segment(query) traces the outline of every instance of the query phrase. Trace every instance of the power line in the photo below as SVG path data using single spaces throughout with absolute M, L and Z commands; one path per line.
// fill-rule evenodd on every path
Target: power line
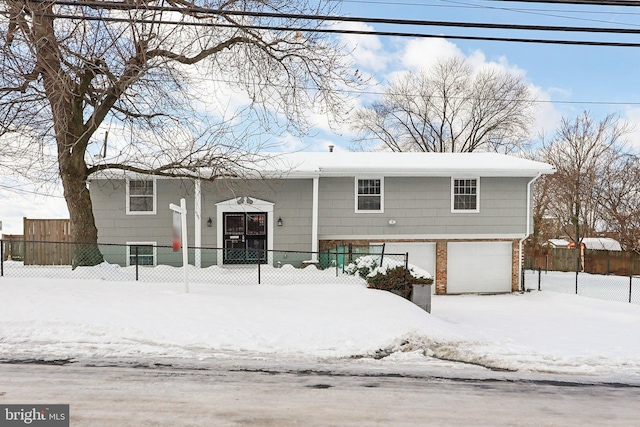
M 490 1 L 500 2 L 519 3 L 536 3 L 559 4 L 574 4 L 579 5 L 602 6 L 615 6 L 636 7 L 640 7 L 640 1 L 636 0 L 604 0 L 606 1 L 598 0 L 487 0 Z
M 67 6 L 82 6 L 112 10 L 176 12 L 187 14 L 196 13 L 200 14 L 221 16 L 262 17 L 285 19 L 322 21 L 333 22 L 351 22 L 373 24 L 424 26 L 493 29 L 562 32 L 577 32 L 623 34 L 640 34 L 640 29 L 592 27 L 548 26 L 537 25 L 480 23 L 402 19 L 356 17 L 310 14 L 299 14 L 228 10 L 197 7 L 190 7 L 186 8 L 171 6 L 150 6 L 140 7 L 136 5 L 119 2 L 101 2 L 89 1 L 55 0 L 51 3 L 47 0 L 31 0 L 37 3 L 50 3 Z
M 338 29 L 264 25 L 227 24 L 208 22 L 195 22 L 123 18 L 83 16 L 45 13 L 40 16 L 63 19 L 111 22 L 116 22 L 146 24 L 156 24 L 182 26 L 213 27 L 224 28 L 265 30 L 280 31 L 336 34 L 367 35 L 398 37 L 427 38 L 440 38 L 456 40 L 491 41 L 547 44 L 591 46 L 622 47 L 640 47 L 640 43 L 624 42 L 591 41 L 571 40 L 500 37 L 473 36 L 415 33 L 383 31 L 371 31 Z M 640 30 L 626 30 L 634 32 L 640 32 Z M 0 12 L 6 16 L 9 12 Z

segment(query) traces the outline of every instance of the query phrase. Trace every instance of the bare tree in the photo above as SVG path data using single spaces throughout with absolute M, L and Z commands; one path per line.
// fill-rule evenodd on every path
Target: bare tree
M 603 175 L 599 197 L 599 203 L 601 210 L 601 221 L 605 232 L 609 235 L 614 236 L 625 250 L 640 252 L 640 156 L 636 154 L 625 154 L 606 165 Z
M 487 151 L 509 152 L 523 144 L 527 139 L 529 127 L 533 118 L 531 111 L 533 100 L 526 84 L 518 77 L 493 67 L 487 66 L 475 72 L 463 58 L 452 58 L 438 61 L 432 68 L 416 74 L 405 74 L 390 83 L 380 101 L 375 102 L 369 107 L 355 111 L 352 128 L 359 133 L 354 145 L 360 148 L 386 149 L 393 151 L 457 152 Z
M 72 224 L 73 241 L 97 243 L 97 235 L 87 183 L 88 175 L 104 169 L 122 169 L 146 174 L 214 179 L 226 175 L 237 175 L 251 165 L 256 146 L 246 145 L 251 135 L 288 129 L 302 134 L 308 130 L 306 115 L 312 107 L 314 111 L 339 115 L 345 103 L 337 88 L 358 83 L 339 46 L 319 34 L 294 29 L 319 27 L 323 23 L 302 18 L 285 20 L 259 13 L 332 14 L 335 3 L 328 0 L 312 3 L 302 0 L 202 0 L 198 3 L 182 0 L 146 0 L 119 3 L 48 0 L 4 0 L 0 24 L 0 68 L 0 139 L 23 173 L 48 175 L 53 169 L 61 181 Z M 198 95 L 204 84 L 196 79 L 199 72 L 217 91 L 229 86 L 246 99 L 247 108 L 203 113 L 210 105 L 225 100 Z M 93 160 L 105 142 L 97 129 L 108 124 L 118 131 L 122 139 L 111 158 Z M 233 12 L 259 12 L 250 17 Z M 79 262 L 96 263 L 102 258 L 98 254 L 93 260 Z
M 626 153 L 622 137 L 630 131 L 630 126 L 615 115 L 609 115 L 598 123 L 589 113 L 585 112 L 573 120 L 563 119 L 554 138 L 548 142 L 543 142 L 540 155 L 542 160 L 554 165 L 558 172 L 540 178 L 537 189 L 543 193 L 537 195 L 538 205 L 536 209 L 540 217 L 551 217 L 566 236 L 578 246 L 584 237 L 590 236 L 596 229 L 601 229 L 608 216 L 603 214 L 601 206 L 604 197 L 607 192 L 606 181 L 611 175 L 612 169 L 620 165 L 620 160 Z

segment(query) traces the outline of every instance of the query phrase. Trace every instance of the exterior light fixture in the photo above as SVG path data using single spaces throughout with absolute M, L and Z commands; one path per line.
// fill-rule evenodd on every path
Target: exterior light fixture
M 283 225 L 283 221 L 282 218 L 278 218 L 277 223 L 278 226 L 282 226 Z
M 207 227 L 212 227 L 212 219 L 213 218 L 209 217 L 206 223 Z
M 388 222 L 388 224 L 392 226 L 396 224 L 396 220 L 394 219 L 390 219 Z

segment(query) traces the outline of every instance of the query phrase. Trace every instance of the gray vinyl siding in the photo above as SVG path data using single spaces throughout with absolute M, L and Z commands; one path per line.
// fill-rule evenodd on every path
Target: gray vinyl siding
M 480 178 L 480 213 L 451 213 L 451 178 L 384 177 L 384 213 L 355 213 L 355 186 L 353 177 L 343 178 L 320 178 L 319 199 L 319 236 L 376 235 L 409 235 L 512 234 L 524 234 L 526 227 L 526 186 L 530 178 Z M 392 226 L 388 223 L 391 218 L 397 223 Z
M 202 234 L 202 248 L 215 248 L 217 244 L 217 203 L 243 196 L 274 203 L 273 222 L 274 250 L 300 251 L 300 253 L 274 254 L 274 262 L 298 264 L 310 258 L 312 229 L 312 179 L 290 180 L 211 182 L 202 182 L 201 226 Z M 186 199 L 188 214 L 188 244 L 194 246 L 194 184 L 191 180 L 156 179 L 157 214 L 126 215 L 126 180 L 95 180 L 90 183 L 90 190 L 100 243 L 155 242 L 159 245 L 172 245 L 172 222 L 173 214 L 169 207 L 170 203 L 179 204 L 182 197 Z M 158 262 L 181 265 L 181 255 L 168 249 L 158 248 Z M 102 250 L 108 260 L 124 265 L 126 258 L 121 248 L 106 247 Z M 217 252 L 203 250 L 201 263 L 205 266 L 217 263 Z M 284 226 L 276 226 L 278 218 L 282 218 Z M 206 226 L 208 218 L 212 219 L 212 227 Z M 193 262 L 194 256 L 193 249 L 190 253 L 190 262 Z
M 516 178 L 480 178 L 479 213 L 451 213 L 451 178 L 415 177 L 384 177 L 384 213 L 355 213 L 355 177 L 333 178 L 324 177 L 319 179 L 319 240 L 326 236 L 363 236 L 406 235 L 409 239 L 416 235 L 501 235 L 524 234 L 526 226 L 526 201 L 528 177 Z M 298 264 L 310 258 L 312 231 L 313 179 L 287 179 L 287 180 L 202 182 L 202 247 L 214 249 L 217 245 L 217 203 L 243 196 L 274 203 L 273 222 L 273 249 L 301 252 L 274 255 L 274 262 Z M 186 198 L 188 213 L 188 237 L 190 246 L 194 246 L 194 183 L 190 180 L 156 179 L 157 213 L 153 215 L 126 215 L 126 180 L 92 180 L 90 188 L 100 243 L 155 242 L 159 245 L 172 245 L 172 212 L 169 208 L 170 203 L 178 204 L 182 197 Z M 181 265 L 180 255 L 168 249 L 158 248 L 158 262 Z M 121 248 L 110 248 L 103 251 L 112 255 L 108 258 L 123 264 L 126 260 Z M 216 252 L 203 251 L 202 258 L 204 266 L 216 263 Z M 206 227 L 207 219 L 212 218 L 213 227 Z M 277 226 L 277 218 L 282 218 L 283 226 Z M 396 225 L 389 225 L 389 219 L 396 220 Z

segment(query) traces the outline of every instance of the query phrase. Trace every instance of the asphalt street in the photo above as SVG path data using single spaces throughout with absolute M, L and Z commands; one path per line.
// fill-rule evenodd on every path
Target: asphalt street
M 640 385 L 615 382 L 546 378 L 541 376 L 525 377 L 507 373 L 460 375 L 447 375 L 446 370 L 423 372 L 419 369 L 382 370 L 353 365 L 294 364 L 276 361 L 251 362 L 227 360 L 222 363 L 181 363 L 78 361 L 5 361 L 0 364 L 0 404 L 23 403 L 70 404 L 71 426 L 409 426 L 640 426 Z

